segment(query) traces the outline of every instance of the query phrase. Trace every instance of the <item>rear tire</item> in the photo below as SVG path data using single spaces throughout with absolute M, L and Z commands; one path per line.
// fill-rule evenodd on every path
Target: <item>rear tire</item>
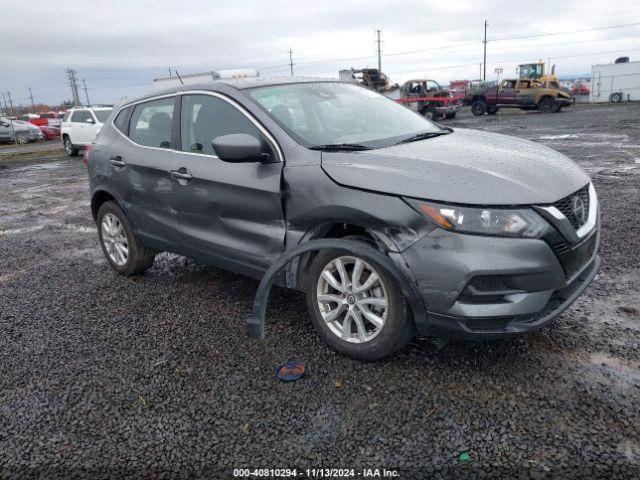
M 489 105 L 491 106 L 487 106 L 487 114 L 491 115 L 495 115 L 499 110 L 499 108 L 498 107 L 494 105 Z
M 150 268 L 153 264 L 156 252 L 139 244 L 134 237 L 131 227 L 125 214 L 115 202 L 107 201 L 99 209 L 96 221 L 101 248 L 107 260 L 113 269 L 122 275 L 127 276 L 138 274 Z
M 65 137 L 64 141 L 64 145 L 65 151 L 66 152 L 68 156 L 73 157 L 78 155 L 79 149 L 74 147 L 71 141 L 70 137 Z
M 481 116 L 485 114 L 487 111 L 487 103 L 482 100 L 478 100 L 472 103 L 471 109 L 472 113 L 477 116 Z
M 549 98 L 544 98 L 540 103 L 539 107 L 539 111 L 542 113 L 551 113 L 553 110 L 553 105 L 555 102 L 553 99 Z
M 306 291 L 307 308 L 317 332 L 330 347 L 339 353 L 355 359 L 368 361 L 380 359 L 392 354 L 406 346 L 414 336 L 414 324 L 407 312 L 406 301 L 391 275 L 376 262 L 362 259 L 351 253 L 339 250 L 323 250 L 315 256 L 310 267 Z M 360 292 L 359 287 L 365 287 L 374 272 L 377 277 L 370 288 Z M 324 274 L 332 275 L 340 289 L 334 288 Z M 342 278 L 337 262 L 339 260 L 346 278 Z M 356 272 L 357 262 L 361 262 L 360 276 Z

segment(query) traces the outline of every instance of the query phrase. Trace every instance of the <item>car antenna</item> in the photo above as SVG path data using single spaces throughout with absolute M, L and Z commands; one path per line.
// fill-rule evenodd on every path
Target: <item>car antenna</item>
M 180 75 L 178 71 L 176 69 L 175 71 L 176 75 L 180 81 L 180 82 L 183 86 L 184 84 Z

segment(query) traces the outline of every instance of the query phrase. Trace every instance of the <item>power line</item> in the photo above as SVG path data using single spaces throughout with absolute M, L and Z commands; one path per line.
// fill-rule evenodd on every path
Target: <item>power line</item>
M 33 112 L 34 113 L 36 113 L 35 110 L 34 98 L 33 97 L 31 86 L 28 87 L 31 101 Z
M 549 33 L 533 35 L 522 36 L 514 37 L 506 37 L 494 39 L 489 40 L 492 42 L 510 40 L 524 39 L 560 35 L 579 33 L 582 33 L 612 29 L 630 27 L 640 25 L 640 21 L 636 23 L 602 27 L 589 29 Z
M 294 75 L 293 67 L 294 65 L 292 58 L 292 49 L 290 48 L 288 52 L 289 54 L 289 63 L 291 75 L 292 78 Z
M 71 68 L 67 68 L 67 72 L 69 80 L 69 83 L 71 90 L 74 106 L 77 106 L 81 104 L 78 91 L 78 86 L 76 76 L 76 71 Z
M 82 80 L 83 84 L 83 88 L 85 93 L 87 104 L 87 105 L 91 105 L 91 103 L 89 99 L 88 93 L 88 89 L 86 85 L 86 80 L 84 79 Z
M 377 44 L 377 48 L 378 68 L 378 72 L 382 72 L 381 65 L 381 41 L 380 34 L 381 36 L 381 32 L 378 28 L 378 30 L 376 30 L 377 38 L 376 42 Z
M 483 72 L 483 81 L 486 81 L 486 61 L 487 41 L 487 28 L 488 24 L 486 19 L 484 22 L 484 38 L 483 43 L 484 45 L 483 63 L 484 67 Z
M 7 96 L 9 100 L 9 104 L 12 116 L 15 115 L 14 109 L 11 96 L 11 92 L 8 91 L 7 94 Z

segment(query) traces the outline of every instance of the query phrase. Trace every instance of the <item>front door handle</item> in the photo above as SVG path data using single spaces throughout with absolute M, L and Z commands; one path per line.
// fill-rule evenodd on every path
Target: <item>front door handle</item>
M 126 164 L 123 160 L 121 156 L 111 156 L 109 160 L 111 164 L 115 167 L 122 167 L 126 166 Z
M 179 181 L 184 181 L 185 183 L 191 180 L 192 180 L 193 176 L 189 170 L 183 167 L 178 170 L 174 170 L 170 171 L 170 176 L 175 179 Z

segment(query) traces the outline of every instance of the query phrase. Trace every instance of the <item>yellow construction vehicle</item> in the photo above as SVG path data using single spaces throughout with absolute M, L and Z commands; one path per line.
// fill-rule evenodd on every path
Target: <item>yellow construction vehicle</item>
M 547 75 L 545 71 L 545 64 L 541 59 L 537 62 L 524 64 L 520 64 L 515 71 L 519 74 L 519 79 L 533 79 L 538 81 L 543 84 L 548 88 L 560 89 L 558 77 L 555 74 L 555 64 L 551 68 L 551 73 Z

